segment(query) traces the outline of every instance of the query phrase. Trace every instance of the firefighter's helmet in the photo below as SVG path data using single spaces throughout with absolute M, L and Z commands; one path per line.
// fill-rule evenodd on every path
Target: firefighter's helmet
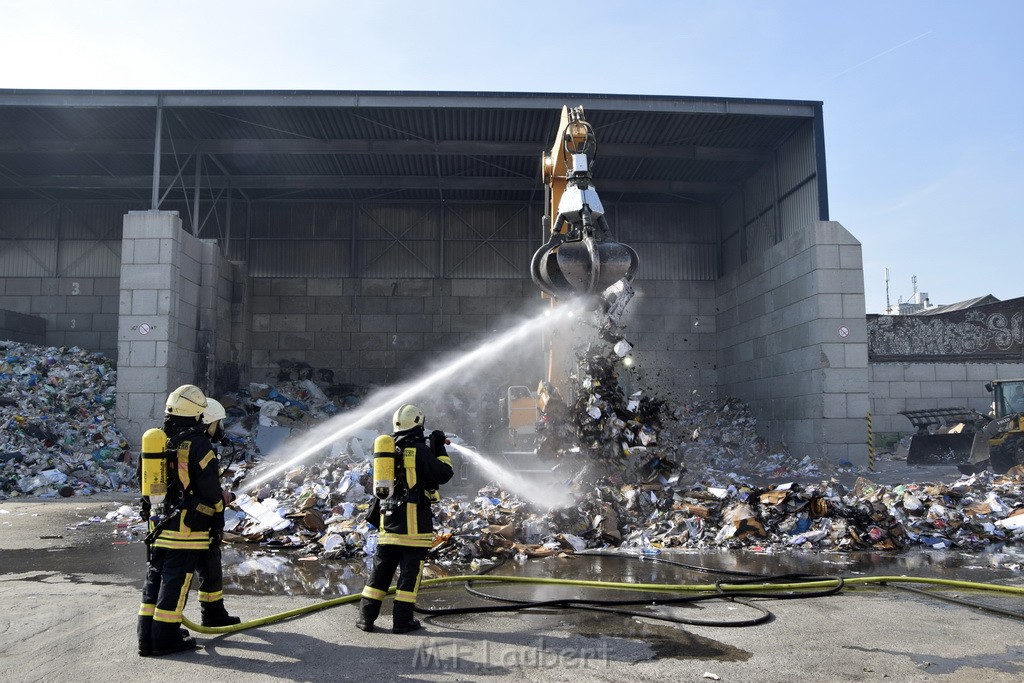
M 396 433 L 404 432 L 418 427 L 422 427 L 424 423 L 424 413 L 417 406 L 410 404 L 404 404 L 394 413 L 393 420 L 393 426 Z
M 167 398 L 165 409 L 165 413 L 170 416 L 191 417 L 196 418 L 200 417 L 207 406 L 207 399 L 201 390 L 194 385 L 186 384 L 175 389 Z
M 219 420 L 223 420 L 226 416 L 226 412 L 222 404 L 218 401 L 211 398 L 207 398 L 207 405 L 202 415 L 203 424 L 209 425 Z

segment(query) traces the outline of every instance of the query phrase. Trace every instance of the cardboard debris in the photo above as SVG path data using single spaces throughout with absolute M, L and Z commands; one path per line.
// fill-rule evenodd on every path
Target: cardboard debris
M 1024 543 L 1024 467 L 999 477 L 987 471 L 949 484 L 881 485 L 861 476 L 851 489 L 822 474 L 826 468 L 810 457 L 796 458 L 756 436 L 756 423 L 747 406 L 737 399 L 680 400 L 621 386 L 623 336 L 608 326 L 579 352 L 573 383 L 578 390 L 570 406 L 549 386 L 539 425 L 537 452 L 552 464 L 554 476 L 570 495 L 568 504 L 551 509 L 536 506 L 503 489 L 501 480 L 458 495 L 454 486 L 441 487 L 445 498 L 435 508 L 437 533 L 430 557 L 439 565 L 478 566 L 501 556 L 544 557 L 610 546 L 656 553 L 659 548 L 756 548 L 767 551 L 787 548 L 893 551 L 912 546 L 980 550 L 990 545 Z M 40 349 L 7 343 L 0 371 L 8 381 L 0 395 L 0 496 L 42 491 L 54 495 L 66 485 L 78 491 L 128 485 L 130 465 L 120 459 L 127 446 L 112 427 L 113 373 L 109 366 L 79 350 Z M 374 436 L 388 429 L 386 419 L 342 439 L 239 499 L 227 516 L 225 539 L 293 552 L 312 568 L 315 559 L 366 558 L 376 553 L 376 530 L 364 520 L 372 492 L 371 456 Z M 277 384 L 255 384 L 222 400 L 228 410 L 228 431 L 236 457 L 226 479 L 238 485 L 266 470 L 259 444 L 279 444 L 362 402 L 363 389 L 314 380 L 308 365 L 283 362 Z M 453 387 L 441 406 L 429 408 L 430 425 L 465 430 L 477 445 L 488 442 L 484 425 L 501 430 L 496 403 Z M 70 443 L 59 443 L 51 426 L 56 415 L 79 422 Z M 276 560 L 254 561 L 243 569 L 254 574 L 280 567 Z M 125 520 L 126 530 L 137 538 L 141 522 Z

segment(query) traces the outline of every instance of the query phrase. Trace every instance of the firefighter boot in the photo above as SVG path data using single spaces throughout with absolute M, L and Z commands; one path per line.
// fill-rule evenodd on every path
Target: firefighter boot
M 401 601 L 395 601 L 393 612 L 393 625 L 392 632 L 398 634 L 419 630 L 422 626 L 420 622 L 414 618 L 413 603 Z
M 151 646 L 153 617 L 140 615 L 138 618 L 137 632 L 138 640 L 138 654 L 142 657 L 148 657 L 152 655 Z
M 200 603 L 201 613 L 201 622 L 203 627 L 215 627 L 232 626 L 241 623 L 241 618 L 229 615 L 224 605 L 224 600 L 222 599 L 216 601 Z
M 188 632 L 181 628 L 179 624 L 155 621 L 152 624 L 152 639 L 151 656 L 163 656 L 180 652 L 191 651 L 198 647 L 195 639 L 188 635 Z
M 374 629 L 374 622 L 380 613 L 382 602 L 363 597 L 359 607 L 359 615 L 355 624 L 358 629 L 371 633 Z

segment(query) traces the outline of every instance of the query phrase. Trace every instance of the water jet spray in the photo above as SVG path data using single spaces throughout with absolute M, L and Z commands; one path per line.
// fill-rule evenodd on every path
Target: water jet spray
M 547 482 L 531 478 L 527 479 L 520 474 L 502 467 L 491 458 L 465 446 L 453 443 L 451 447 L 472 461 L 475 467 L 503 489 L 516 495 L 539 507 L 549 509 L 566 506 L 572 503 L 572 497 L 564 485 L 553 481 Z
M 580 301 L 572 301 L 561 305 L 554 316 L 547 311 L 495 337 L 490 338 L 478 347 L 436 367 L 421 378 L 383 390 L 375 404 L 336 417 L 313 429 L 297 443 L 287 447 L 300 449 L 297 454 L 275 466 L 246 485 L 243 491 L 250 492 L 287 469 L 304 460 L 322 449 L 362 428 L 368 427 L 402 404 L 410 401 L 423 392 L 476 364 L 495 359 L 499 353 L 530 335 L 585 307 Z

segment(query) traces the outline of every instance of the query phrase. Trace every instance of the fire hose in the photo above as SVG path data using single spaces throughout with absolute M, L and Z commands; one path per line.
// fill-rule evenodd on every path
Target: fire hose
M 416 611 L 431 618 L 462 614 L 512 612 L 528 609 L 551 608 L 594 609 L 691 625 L 740 627 L 764 623 L 772 618 L 770 611 L 744 600 L 761 598 L 786 599 L 803 599 L 833 595 L 848 587 L 877 585 L 901 588 L 901 584 L 916 584 L 1024 597 L 1024 588 L 997 584 L 936 578 L 893 575 L 845 577 L 819 577 L 791 574 L 772 577 L 756 576 L 700 584 L 664 583 L 638 583 L 497 575 L 477 573 L 434 578 L 421 581 L 421 588 L 465 583 L 470 590 L 475 583 L 558 586 L 662 594 L 686 594 L 673 597 L 647 597 L 622 600 L 602 600 L 571 598 L 540 601 L 513 600 L 475 591 L 476 596 L 492 600 L 500 600 L 506 604 L 437 609 L 417 607 Z M 747 606 L 759 612 L 759 616 L 749 619 L 720 622 L 689 620 L 663 615 L 617 609 L 633 605 L 676 605 L 723 599 Z M 230 634 L 295 618 L 338 606 L 358 602 L 362 595 L 355 593 L 244 622 L 233 626 L 205 627 L 183 617 L 182 625 L 197 632 L 210 635 Z M 929 592 L 916 591 L 960 604 L 1023 620 L 1024 615 Z M 616 557 L 651 560 L 630 555 L 615 554 Z

